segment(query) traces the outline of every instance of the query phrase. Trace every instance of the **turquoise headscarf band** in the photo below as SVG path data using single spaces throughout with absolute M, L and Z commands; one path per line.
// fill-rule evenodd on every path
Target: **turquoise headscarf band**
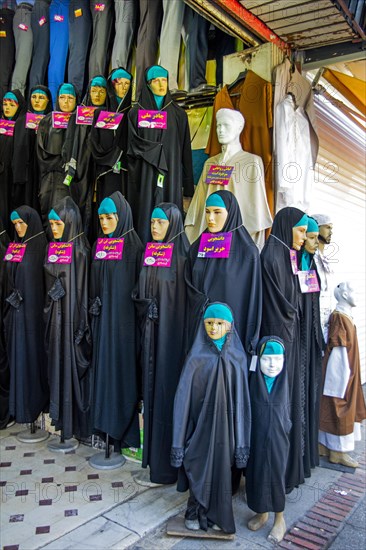
M 76 93 L 75 89 L 73 85 L 69 83 L 66 83 L 62 84 L 59 90 L 58 95 L 67 94 L 76 97 Z
M 147 82 L 156 78 L 168 78 L 168 71 L 164 68 L 158 65 L 153 65 L 155 66 L 150 67 L 147 72 L 146 77 Z
M 308 217 L 308 222 L 307 233 L 314 232 L 319 232 L 319 228 L 318 224 L 314 218 L 310 217 Z
M 97 76 L 92 79 L 90 86 L 97 86 L 106 88 L 107 87 L 107 83 L 106 79 L 102 76 Z
M 215 340 L 212 340 L 216 347 L 221 351 L 223 346 L 224 346 L 227 336 L 227 334 L 224 335 L 224 336 L 219 339 Z
M 265 381 L 268 393 L 270 394 L 272 390 L 274 383 L 276 379 L 276 377 L 269 377 L 269 376 L 264 374 L 263 376 Z
M 44 90 L 38 89 L 36 89 L 32 91 L 32 95 L 38 93 L 36 94 L 41 94 L 46 96 L 46 98 L 48 98 L 47 94 Z
M 312 260 L 308 251 L 307 250 L 303 250 L 302 256 L 301 259 L 301 270 L 303 271 L 307 271 L 310 269 L 311 263 Z
M 18 105 L 19 101 L 17 97 L 14 93 L 10 92 L 8 92 L 4 95 L 3 100 L 11 100 L 17 103 Z
M 105 214 L 117 213 L 117 208 L 113 200 L 109 197 L 108 197 L 104 199 L 103 200 L 98 209 L 98 215 Z
M 233 316 L 231 310 L 226 306 L 222 304 L 212 304 L 207 307 L 204 314 L 204 319 L 211 318 L 218 319 L 222 319 L 227 321 L 231 323 L 233 320 Z
M 307 214 L 304 214 L 302 217 L 293 227 L 304 226 L 308 226 L 308 218 Z
M 273 341 L 267 341 L 265 345 L 264 349 L 261 354 L 262 355 L 283 355 L 284 353 L 284 348 L 279 342 Z
M 163 219 L 169 221 L 169 219 L 166 214 L 161 208 L 157 207 L 155 207 L 151 215 L 151 219 Z
M 130 80 L 131 80 L 131 76 L 128 72 L 121 68 L 114 70 L 111 75 L 111 80 L 113 81 L 120 78 L 124 78 Z
M 62 221 L 58 214 L 56 213 L 54 209 L 51 209 L 51 210 L 48 215 L 48 219 L 51 220 Z
M 206 203 L 206 207 L 218 207 L 225 208 L 226 210 L 226 206 L 223 200 L 220 195 L 213 193 L 207 198 Z
M 10 217 L 11 221 L 13 221 L 17 219 L 21 219 L 18 213 L 14 210 L 13 212 L 12 210 Z

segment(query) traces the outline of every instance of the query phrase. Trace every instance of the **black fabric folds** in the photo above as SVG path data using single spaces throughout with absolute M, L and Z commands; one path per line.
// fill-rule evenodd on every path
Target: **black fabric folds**
M 0 219 L 0 429 L 5 428 L 10 419 L 9 410 L 9 397 L 10 375 L 9 367 L 6 349 L 4 327 L 4 310 L 6 293 L 5 290 L 6 264 L 3 260 L 10 240 L 1 218 Z

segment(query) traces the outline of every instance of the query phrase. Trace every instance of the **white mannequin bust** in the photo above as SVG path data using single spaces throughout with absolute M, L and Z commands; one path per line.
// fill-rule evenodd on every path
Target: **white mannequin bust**
M 240 136 L 245 124 L 244 118 L 240 112 L 231 109 L 223 108 L 218 110 L 216 117 L 216 129 L 218 140 L 221 145 L 222 153 L 222 159 L 221 163 L 224 164 L 237 153 L 243 150 L 240 141 Z
M 334 295 L 337 301 L 336 310 L 349 316 L 352 317 L 352 308 L 356 307 L 355 294 L 354 288 L 350 282 L 346 281 L 341 283 L 336 287 L 335 286 Z

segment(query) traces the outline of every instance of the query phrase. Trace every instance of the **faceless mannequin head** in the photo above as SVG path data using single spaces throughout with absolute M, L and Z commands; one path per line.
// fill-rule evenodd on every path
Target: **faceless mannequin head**
M 240 135 L 244 127 L 245 120 L 241 113 L 232 109 L 222 108 L 217 111 L 216 118 L 216 129 L 218 140 L 221 145 L 227 145 L 235 141 L 239 141 Z
M 65 83 L 60 86 L 58 94 L 58 101 L 61 112 L 70 113 L 74 111 L 76 107 L 76 100 L 75 89 L 71 84 Z
M 344 305 L 352 308 L 356 306 L 356 293 L 351 283 L 347 281 L 339 284 L 334 290 L 334 295 L 339 305 Z
M 21 218 L 15 216 L 18 214 L 14 211 L 12 214 L 11 219 L 18 236 L 21 238 L 23 238 L 27 232 L 28 226 Z
M 35 90 L 32 94 L 30 99 L 32 108 L 36 112 L 44 112 L 46 109 L 49 102 L 49 98 L 48 98 L 46 93 L 40 90 Z
M 166 214 L 162 208 L 157 207 L 153 211 L 151 217 L 151 232 L 153 240 L 158 242 L 163 241 L 167 233 L 169 226 L 169 220 Z
M 17 97 L 11 92 L 7 92 L 9 93 L 6 93 L 3 99 L 3 111 L 5 118 L 10 119 L 11 119 L 15 116 L 17 112 L 19 107 L 19 103 Z
M 268 340 L 266 343 L 262 353 L 260 357 L 260 368 L 263 374 L 271 378 L 277 377 L 283 369 L 284 361 L 284 348 L 279 342 Z
M 213 303 L 206 308 L 204 315 L 204 324 L 206 333 L 211 340 L 217 341 L 225 339 L 226 335 L 231 331 L 233 318 L 232 313 L 229 307 L 224 304 L 217 303 Z

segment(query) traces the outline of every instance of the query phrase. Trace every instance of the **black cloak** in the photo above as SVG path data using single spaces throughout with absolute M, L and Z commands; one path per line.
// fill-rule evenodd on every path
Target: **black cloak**
M 201 528 L 207 529 L 206 522 L 216 524 L 227 533 L 235 533 L 235 526 L 232 505 L 231 469 L 234 465 L 238 468 L 245 468 L 248 459 L 250 444 L 251 420 L 250 400 L 248 387 L 246 358 L 244 350 L 233 321 L 231 332 L 227 334 L 226 341 L 220 351 L 206 333 L 202 318 L 192 347 L 186 359 L 178 386 L 174 402 L 173 437 L 171 456 L 171 464 L 176 467 L 184 466 L 179 473 L 178 491 L 186 491 L 188 483 L 191 492 L 200 505 L 199 518 Z
M 64 162 L 62 158 L 62 149 L 66 134 L 66 129 L 52 128 L 52 114 L 48 113 L 40 122 L 37 133 L 37 143 L 36 147 L 39 167 L 39 197 L 42 219 L 44 227 L 48 229 L 48 214 L 52 207 L 63 198 L 70 195 L 70 188 L 63 183 L 66 175 L 65 171 Z M 60 111 L 58 97 L 61 84 L 57 92 L 57 97 L 55 111 Z M 77 94 L 74 87 L 76 97 Z
M 138 113 L 140 109 L 158 111 L 154 96 L 146 81 L 147 69 L 146 69 L 144 82 L 138 102 L 130 111 L 128 117 L 128 174 L 127 197 L 132 209 L 135 228 L 144 244 L 150 239 L 150 215 L 155 205 L 161 202 L 170 202 L 176 204 L 183 214 L 183 196 L 193 196 L 194 190 L 191 145 L 187 113 L 173 101 L 169 91 L 166 93 L 161 111 L 167 112 L 167 129 L 138 128 Z M 165 177 L 161 188 L 158 184 L 158 177 Z
M 4 316 L 5 294 L 5 286 L 6 264 L 3 260 L 5 254 L 10 240 L 4 226 L 1 217 L 0 220 L 0 429 L 4 429 L 8 423 L 10 418 L 9 411 L 9 397 L 10 375 L 8 360 L 6 352 L 5 336 L 4 331 Z
M 18 423 L 32 423 L 37 419 L 40 413 L 47 410 L 49 399 L 46 359 L 44 340 L 45 335 L 43 317 L 44 285 L 43 264 L 47 241 L 39 214 L 29 206 L 19 206 L 16 210 L 20 217 L 28 226 L 25 236 L 20 239 L 16 233 L 15 242 L 27 244 L 22 262 L 6 262 L 6 292 L 4 322 L 5 328 L 5 336 L 10 373 L 9 413 Z
M 248 507 L 257 513 L 274 512 L 283 512 L 285 505 L 285 473 L 289 450 L 289 433 L 291 428 L 289 395 L 286 364 L 286 349 L 284 366 L 274 382 L 271 393 L 268 392 L 265 380 L 260 368 L 260 352 L 268 340 L 274 340 L 283 345 L 282 340 L 276 337 L 268 336 L 261 339 L 258 345 L 258 359 L 255 372 L 250 373 L 249 389 L 250 393 L 252 417 L 252 424 L 250 454 L 246 471 L 246 491 Z
M 110 435 L 116 441 L 121 442 L 121 447 L 140 447 L 140 438 L 138 420 L 137 343 L 135 311 L 131 293 L 137 281 L 143 248 L 139 238 L 133 228 L 132 215 L 129 205 L 120 192 L 115 192 L 111 197 L 117 207 L 118 223 L 112 237 L 124 237 L 124 243 L 122 260 L 95 260 L 96 242 L 93 246 L 90 287 L 90 312 L 92 320 L 94 388 L 92 401 L 93 429 Z
M 14 207 L 14 200 L 13 177 L 12 162 L 14 147 L 14 136 L 7 136 L 0 133 L 0 216 L 6 229 L 10 235 L 13 231 L 12 225 L 10 222 L 10 214 Z M 23 115 L 26 109 L 26 103 L 23 96 L 19 90 L 12 90 L 12 92 L 18 99 L 19 106 L 15 116 L 11 119 L 17 122 L 17 119 Z M 1 110 L 0 118 L 4 119 L 5 117 L 3 112 Z
M 26 112 L 18 118 L 15 126 L 14 139 L 14 146 L 12 163 L 13 175 L 13 206 L 16 208 L 23 204 L 30 206 L 40 212 L 40 208 L 38 195 L 39 179 L 40 177 L 36 149 L 37 134 L 35 130 L 26 128 Z M 37 89 L 44 91 L 49 100 L 45 110 L 44 115 L 49 114 L 52 110 L 52 98 L 50 90 L 46 86 L 38 85 L 31 88 L 29 96 L 31 98 L 33 91 Z M 31 102 L 29 98 L 27 111 L 33 113 L 37 112 L 32 108 Z
M 290 449 L 286 475 L 286 492 L 290 492 L 295 487 L 304 482 L 303 459 L 304 446 L 303 431 L 303 413 L 301 390 L 300 354 L 300 325 L 299 306 L 301 294 L 297 276 L 293 274 L 290 259 L 290 251 L 293 241 L 292 229 L 300 220 L 304 214 L 301 210 L 291 207 L 285 207 L 276 214 L 270 235 L 266 242 L 261 254 L 263 289 L 263 302 L 261 336 L 276 335 L 283 340 L 286 351 L 286 359 L 291 407 L 291 415 L 292 428 L 290 434 Z
M 249 360 L 257 345 L 261 320 L 262 295 L 260 258 L 258 249 L 243 224 L 239 206 L 234 195 L 228 191 L 219 191 L 215 193 L 221 197 L 225 204 L 228 211 L 228 216 L 222 231 L 233 233 L 229 258 L 201 258 L 197 257 L 201 236 L 191 245 L 186 266 L 185 277 L 188 286 L 189 324 L 188 330 L 190 343 L 192 342 L 197 324 L 196 320 L 200 318 L 204 307 L 208 302 L 219 300 L 228 304 L 233 310 L 237 330 Z
M 143 467 L 150 466 L 150 478 L 152 482 L 169 484 L 177 481 L 177 472 L 170 464 L 170 451 L 172 444 L 172 426 L 174 398 L 184 360 L 184 342 L 186 291 L 184 279 L 184 269 L 189 247 L 189 243 L 185 234 L 181 213 L 177 206 L 171 203 L 162 203 L 157 206 L 165 212 L 170 222 L 163 243 L 174 243 L 171 268 L 147 266 L 142 267 L 137 286 L 133 293 L 136 309 L 141 331 L 141 359 L 143 386 L 144 418 Z
M 49 413 L 58 431 L 62 429 L 65 439 L 75 436 L 84 437 L 90 435 L 89 419 L 87 413 L 90 401 L 91 337 L 88 316 L 88 289 L 90 248 L 87 240 L 83 233 L 82 223 L 79 210 L 71 197 L 65 197 L 53 207 L 65 225 L 61 242 L 73 242 L 72 262 L 68 264 L 59 264 L 47 263 L 47 256 L 45 261 L 46 303 L 44 311 L 46 324 L 46 348 L 48 360 L 48 373 L 50 389 L 50 408 Z

